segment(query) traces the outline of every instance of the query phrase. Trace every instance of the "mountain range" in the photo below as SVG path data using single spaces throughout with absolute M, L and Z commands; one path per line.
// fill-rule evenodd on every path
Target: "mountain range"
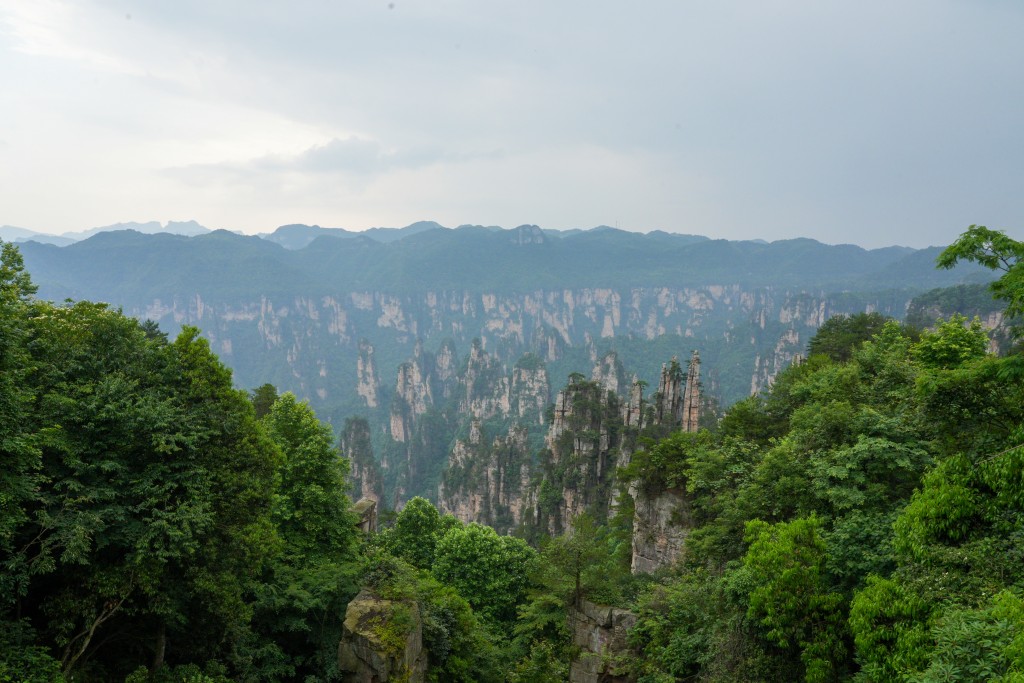
M 136 229 L 102 231 L 65 246 L 30 241 L 19 244 L 27 267 L 44 298 L 103 300 L 140 319 L 152 319 L 173 336 L 185 324 L 199 327 L 215 352 L 234 370 L 236 385 L 249 389 L 268 382 L 308 399 L 319 415 L 339 428 L 349 416 L 366 418 L 377 453 L 427 478 L 390 479 L 396 490 L 431 495 L 443 472 L 449 448 L 473 416 L 507 424 L 518 420 L 515 405 L 543 405 L 571 373 L 587 373 L 611 351 L 629 375 L 655 386 L 664 362 L 700 352 L 704 393 L 723 406 L 761 390 L 806 347 L 817 328 L 832 314 L 876 311 L 902 319 L 914 297 L 933 288 L 990 281 L 991 271 L 969 265 L 949 271 L 934 268 L 940 247 L 864 249 L 853 245 L 826 245 L 814 240 L 732 241 L 660 232 L 638 234 L 604 226 L 588 230 L 553 231 L 527 224 L 510 230 L 475 225 L 449 229 L 429 221 L 397 229 L 380 228 L 360 233 L 292 224 L 260 237 L 189 226 L 194 236 L 170 234 L 158 222 Z M 544 426 L 533 423 L 526 440 L 538 438 Z M 525 366 L 534 373 L 525 385 L 520 373 Z M 516 394 L 529 384 L 530 396 Z

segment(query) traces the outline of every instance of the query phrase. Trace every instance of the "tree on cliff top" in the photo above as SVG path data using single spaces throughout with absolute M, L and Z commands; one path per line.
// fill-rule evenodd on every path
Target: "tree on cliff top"
M 977 263 L 990 269 L 1003 271 L 1003 276 L 989 285 L 994 297 L 1008 302 L 1006 313 L 1007 317 L 1015 317 L 1024 313 L 1024 244 L 1009 237 L 1002 231 L 992 230 L 980 225 L 972 225 L 955 242 L 944 250 L 937 259 L 937 265 L 944 269 L 951 269 L 960 261 L 967 261 Z

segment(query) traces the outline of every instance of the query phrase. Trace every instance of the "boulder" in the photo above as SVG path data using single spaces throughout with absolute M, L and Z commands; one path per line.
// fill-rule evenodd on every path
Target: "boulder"
M 346 683 L 381 683 L 388 681 L 407 683 L 421 683 L 424 679 L 428 655 L 422 646 L 422 622 L 416 601 L 395 601 L 382 598 L 369 589 L 363 589 L 349 604 L 346 611 L 343 633 L 338 652 L 339 667 Z

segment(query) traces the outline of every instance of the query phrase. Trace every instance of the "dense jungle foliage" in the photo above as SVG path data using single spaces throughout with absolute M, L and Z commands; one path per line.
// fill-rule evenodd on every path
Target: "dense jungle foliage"
M 641 681 L 1024 681 L 1024 360 L 1019 352 L 996 358 L 979 323 L 955 316 L 921 332 L 871 314 L 835 319 L 821 329 L 806 360 L 780 374 L 770 391 L 735 404 L 713 430 L 669 436 L 636 453 L 620 474 L 622 503 L 612 518 L 579 517 L 571 531 L 531 547 L 525 541 L 442 515 L 422 497 L 411 500 L 382 533 L 366 538 L 356 529 L 345 482 L 348 464 L 307 405 L 264 386 L 252 395 L 232 388 L 231 375 L 192 328 L 173 339 L 102 304 L 38 302 L 17 250 L 3 243 L 0 290 L 0 681 L 340 681 L 336 654 L 346 605 L 361 587 L 419 604 L 431 681 L 565 681 L 573 656 L 569 614 L 582 599 L 629 608 L 639 616 L 630 637 L 633 650 L 613 667 Z M 634 576 L 629 571 L 631 527 L 627 488 L 654 493 L 669 487 L 685 489 L 693 511 L 684 560 L 655 576 Z M 938 259 L 944 268 L 966 259 L 1005 272 L 993 288 L 1012 318 L 1024 311 L 1024 244 L 974 225 Z

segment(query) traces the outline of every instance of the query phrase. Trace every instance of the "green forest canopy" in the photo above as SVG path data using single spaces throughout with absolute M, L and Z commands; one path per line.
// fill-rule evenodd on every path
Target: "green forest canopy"
M 582 597 L 631 608 L 640 616 L 630 638 L 637 654 L 619 665 L 640 681 L 856 681 L 1024 680 L 1024 373 L 1020 354 L 989 356 L 982 329 L 955 317 L 916 338 L 893 321 L 870 324 L 867 336 L 784 371 L 769 391 L 739 403 L 712 432 L 673 435 L 636 454 L 621 479 L 684 487 L 694 511 L 684 561 L 659 576 L 630 576 L 628 568 L 629 519 L 580 518 L 573 533 L 531 546 L 440 514 L 422 498 L 410 502 L 388 530 L 369 540 L 356 533 L 345 486 L 347 463 L 308 406 L 286 393 L 257 412 L 193 328 L 173 340 L 98 303 L 58 306 L 37 300 L 17 250 L 3 243 L 0 264 L 0 450 L 4 459 L 0 505 L 0 681 L 121 680 L 339 680 L 336 653 L 344 607 L 360 587 L 419 602 L 431 680 L 563 681 L 573 653 L 566 614 Z M 943 266 L 967 259 L 1003 270 L 992 291 L 1014 311 L 1024 302 L 1023 245 L 974 225 L 939 260 Z

